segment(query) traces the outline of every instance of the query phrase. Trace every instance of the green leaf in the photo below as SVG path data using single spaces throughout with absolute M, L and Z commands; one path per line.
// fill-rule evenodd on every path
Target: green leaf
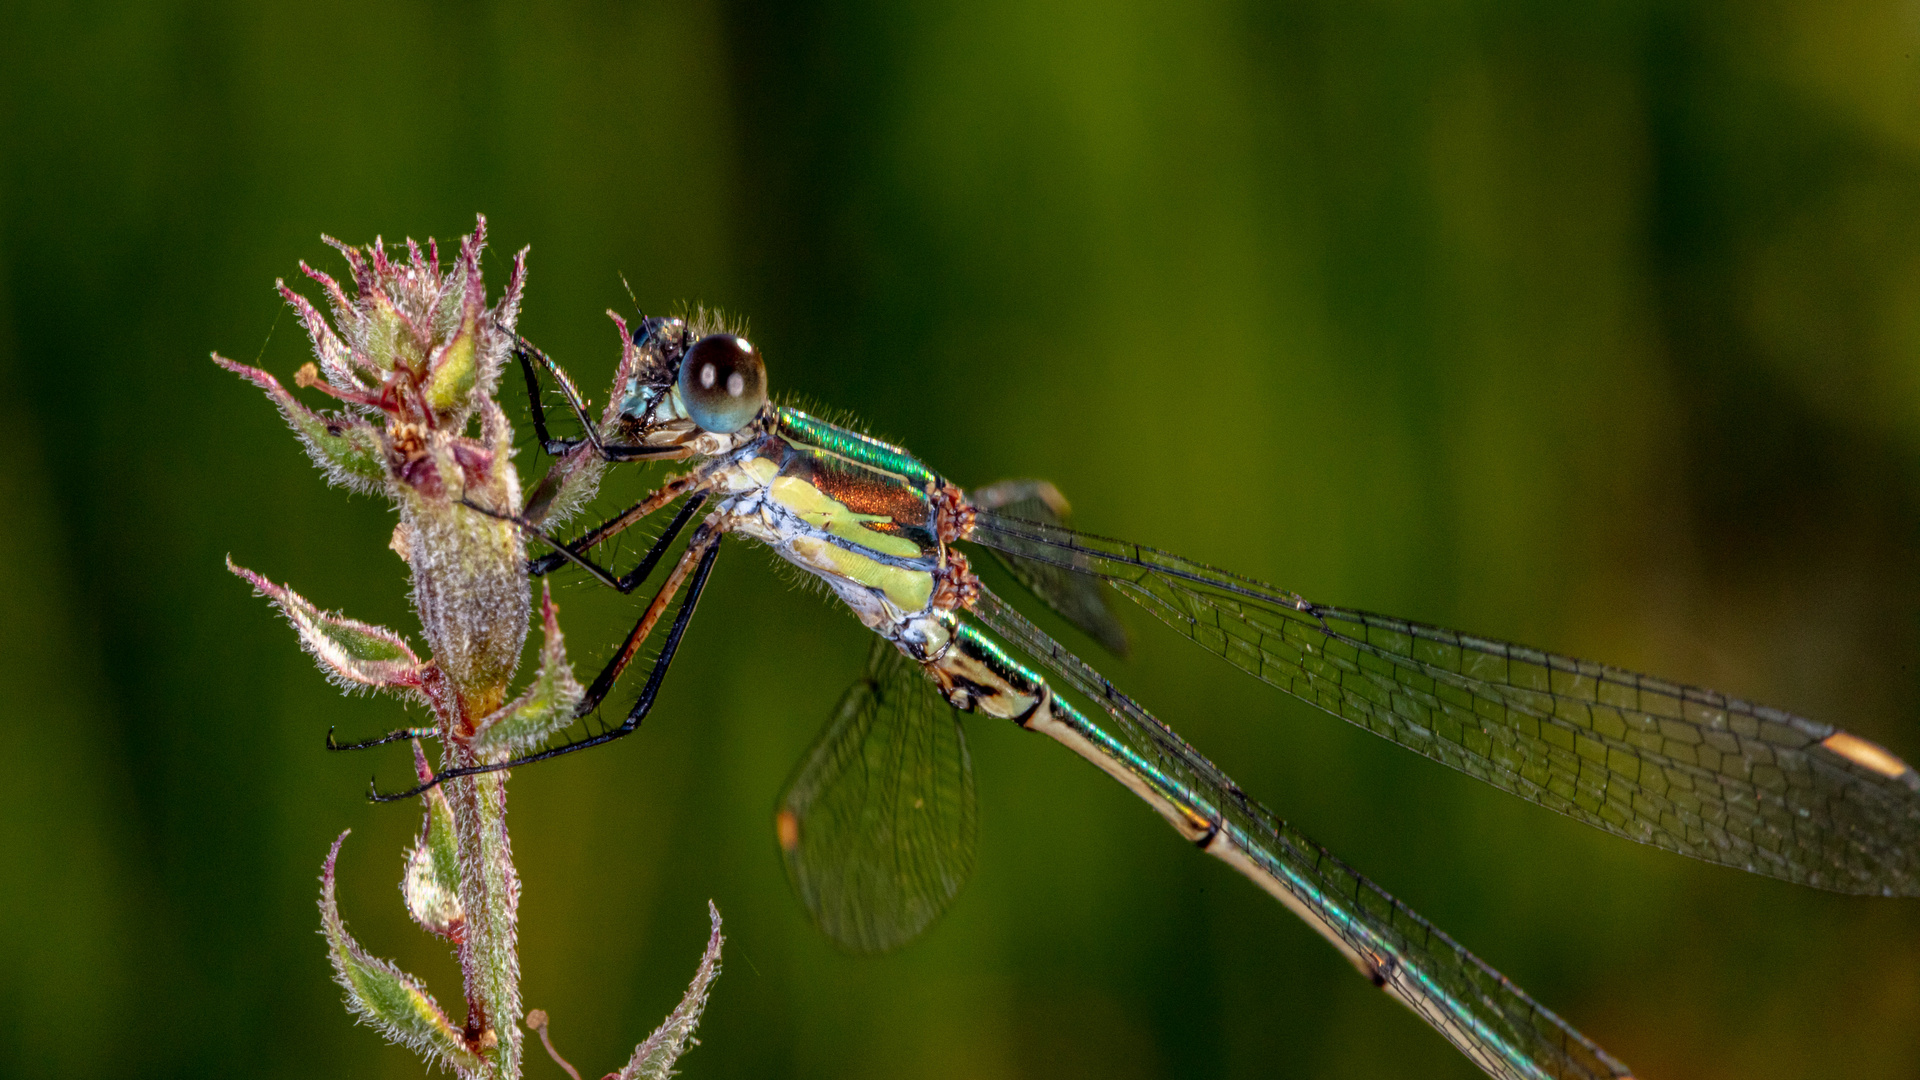
M 460 257 L 447 278 L 447 287 L 442 296 L 443 318 L 454 313 L 451 309 L 457 304 L 457 321 L 449 319 L 454 332 L 434 352 L 430 359 L 428 379 L 424 391 L 428 405 L 442 416 L 464 416 L 476 402 L 470 400 L 473 390 L 482 380 L 482 320 L 485 315 L 485 299 L 479 257 L 481 234 L 477 229 L 473 236 L 462 242 Z
M 338 910 L 335 891 L 335 865 L 340 847 L 348 833 L 344 831 L 332 846 L 323 866 L 320 908 L 336 982 L 344 988 L 349 1009 L 391 1041 L 414 1050 L 429 1061 L 447 1065 L 463 1076 L 478 1076 L 486 1062 L 415 978 L 389 962 L 369 955 L 348 933 Z
M 253 571 L 238 566 L 227 559 L 227 569 L 250 583 L 258 594 L 270 598 L 280 608 L 299 633 L 303 646 L 314 656 L 321 669 L 344 688 L 355 689 L 364 686 L 397 691 L 417 691 L 422 685 L 426 668 L 399 634 L 334 613 L 322 613 L 316 606 L 287 587 L 274 584 Z
M 452 809 L 443 789 L 437 786 L 422 795 L 425 811 L 421 835 L 408 854 L 402 888 L 410 914 L 426 930 L 457 943 L 464 939 L 466 916 L 459 894 L 459 861 Z M 433 773 L 417 739 L 413 746 L 417 774 L 423 783 L 431 781 Z
M 467 398 L 477 381 L 478 372 L 477 353 L 478 326 L 476 320 L 469 319 L 462 322 L 456 335 L 438 350 L 431 363 L 431 372 L 425 390 L 426 401 L 437 413 L 452 413 L 467 404 Z
M 574 677 L 565 652 L 563 636 L 557 621 L 557 606 L 551 601 L 550 588 L 544 581 L 541 611 L 544 635 L 540 667 L 530 685 L 518 697 L 478 722 L 472 745 L 482 757 L 502 750 L 513 752 L 532 747 L 573 722 L 584 691 Z
M 710 938 L 694 978 L 678 1006 L 646 1040 L 638 1045 L 628 1064 L 608 1080 L 662 1080 L 674 1074 L 672 1067 L 680 1056 L 698 1041 L 693 1034 L 706 1004 L 710 987 L 720 972 L 720 959 L 723 940 L 721 919 L 715 905 L 709 901 L 711 927 Z
M 380 430 L 366 419 L 342 413 L 320 413 L 306 406 L 267 372 L 214 355 L 214 363 L 237 374 L 264 390 L 302 441 L 313 460 L 328 476 L 330 482 L 362 494 L 383 490 L 387 478 L 384 441 Z
M 372 364 L 381 371 L 390 372 L 398 368 L 416 372 L 422 370 L 424 358 L 420 335 L 409 319 L 383 290 L 370 286 L 371 282 L 361 282 L 361 309 L 363 313 L 360 329 L 360 344 Z

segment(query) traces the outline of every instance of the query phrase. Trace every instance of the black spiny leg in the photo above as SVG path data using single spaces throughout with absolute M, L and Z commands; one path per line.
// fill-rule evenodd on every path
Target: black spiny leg
M 523 531 L 555 549 L 551 554 L 529 561 L 527 570 L 531 576 L 543 576 L 567 561 L 578 565 L 597 581 L 624 594 L 630 593 L 645 581 L 682 529 L 707 499 L 707 493 L 699 492 L 690 497 L 633 571 L 619 578 L 581 553 L 646 515 L 637 512 L 647 505 L 643 502 L 607 524 L 570 543 L 564 543 L 552 537 L 541 527 L 519 516 L 496 511 L 465 499 L 460 500 L 461 505 L 494 519 L 513 523 Z
M 614 659 L 602 670 L 575 711 L 576 718 L 594 710 L 635 655 L 672 596 L 691 573 L 691 580 L 659 655 L 655 659 L 643 691 L 620 726 L 568 744 L 501 762 L 442 770 L 423 783 L 397 793 L 370 792 L 371 801 L 384 802 L 413 797 L 450 779 L 514 768 L 607 743 L 636 731 L 652 706 L 701 595 L 719 551 L 721 529 L 703 526 Z
M 515 357 L 520 361 L 526 383 L 531 419 L 544 452 L 553 456 L 559 456 L 580 445 L 583 439 L 555 439 L 550 436 L 546 421 L 543 394 L 532 361 L 534 356 L 554 374 L 564 389 L 568 403 L 575 413 L 584 430 L 591 430 L 593 426 L 564 372 L 527 339 L 516 335 Z
M 541 528 L 513 515 L 504 515 L 464 500 L 462 504 L 486 516 L 512 522 L 530 534 L 554 547 L 556 551 L 528 563 L 531 576 L 541 576 L 570 561 L 580 565 L 599 581 L 627 594 L 644 582 L 682 530 L 707 499 L 707 493 L 699 492 L 689 498 L 633 571 L 617 579 L 579 553 L 631 524 L 623 520 L 646 503 L 641 504 L 570 544 L 563 545 L 549 537 Z M 372 748 L 398 741 L 420 738 L 438 738 L 438 731 L 430 726 L 398 729 L 377 737 L 354 742 L 341 743 L 335 740 L 333 727 L 328 730 L 325 746 L 329 751 L 348 751 Z
M 720 532 L 703 526 L 649 608 L 630 633 L 621 648 L 589 685 L 575 712 L 576 717 L 585 716 L 597 709 L 647 637 L 664 604 L 664 598 L 677 588 L 696 555 L 701 559 L 688 597 L 684 602 L 640 697 L 623 723 L 622 729 L 634 729 L 651 707 L 652 700 L 664 675 L 663 663 L 670 659 L 718 551 Z
M 330 726 L 326 739 L 325 747 L 330 751 L 350 751 L 371 748 L 402 740 L 438 737 L 438 731 L 431 727 L 402 728 L 374 738 L 355 742 L 341 743 L 334 740 L 334 729 Z
M 565 562 L 576 561 L 581 554 L 644 519 L 689 491 L 698 487 L 703 478 L 695 472 L 673 479 L 631 507 L 572 541 L 565 544 L 548 541 L 556 551 L 528 562 L 528 572 L 537 577 L 550 572 Z M 680 531 L 696 509 L 706 501 L 707 492 L 697 490 L 669 525 L 661 540 L 656 542 L 645 565 L 650 568 L 667 542 Z M 635 581 L 621 588 L 622 593 L 630 591 Z
M 622 462 L 686 457 L 690 451 L 678 446 L 648 446 L 604 443 L 572 381 L 559 366 L 528 340 L 516 334 L 515 355 L 520 361 L 528 387 L 531 417 L 545 452 L 556 456 L 572 451 L 584 442 L 591 444 L 596 455 L 609 462 Z M 553 375 L 583 431 L 583 439 L 553 439 L 548 431 L 538 380 L 533 364 L 535 359 Z
M 702 491 L 690 496 L 635 569 L 614 583 L 623 594 L 629 592 L 646 579 L 666 550 L 692 517 L 707 502 L 708 494 Z M 604 539 L 601 532 L 619 520 L 615 520 L 585 536 L 542 557 L 529 561 L 528 569 L 530 576 L 542 576 L 577 558 L 581 552 Z

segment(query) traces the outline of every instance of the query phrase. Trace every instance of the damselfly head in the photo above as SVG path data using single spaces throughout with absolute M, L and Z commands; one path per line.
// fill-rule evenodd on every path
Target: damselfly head
M 691 324 L 681 318 L 643 317 L 631 332 L 636 357 L 620 393 L 620 415 L 632 439 L 652 445 L 673 445 L 701 433 L 732 436 L 753 422 L 767 402 L 766 371 L 759 351 L 716 312 L 700 310 Z

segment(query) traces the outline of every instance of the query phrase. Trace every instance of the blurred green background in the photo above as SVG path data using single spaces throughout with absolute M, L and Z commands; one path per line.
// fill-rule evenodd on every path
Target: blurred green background
M 698 300 L 747 315 L 777 384 L 848 409 L 963 484 L 1044 474 L 1074 498 L 1082 527 L 1151 542 L 1310 594 L 1649 670 L 1830 719 L 1920 761 L 1920 10 L 1905 0 L 1637 4 L 997 3 L 933 4 L 8 4 L 0 8 L 0 504 L 0 1073 L 9 1076 L 419 1076 L 418 1062 L 349 1022 L 328 979 L 313 900 L 326 843 L 345 827 L 342 902 L 361 939 L 459 999 L 447 953 L 407 923 L 394 887 L 418 813 L 361 799 L 368 772 L 399 780 L 405 756 L 328 756 L 322 734 L 383 731 L 401 716 L 389 701 L 338 697 L 269 609 L 221 568 L 226 553 L 330 607 L 413 631 L 384 506 L 325 488 L 260 394 L 206 362 L 210 349 L 289 375 L 306 342 L 270 287 L 302 260 L 341 269 L 317 237 L 453 237 L 490 215 L 495 289 L 512 249 L 533 245 L 525 330 L 595 389 L 612 369 L 622 273 L 649 311 Z M 978 876 L 927 938 L 880 960 L 836 954 L 789 896 L 770 833 L 774 795 L 866 652 L 860 627 L 738 544 L 723 561 L 661 704 L 637 739 L 514 777 L 526 1000 L 553 1013 L 556 1039 L 593 1076 L 615 1066 L 675 1001 L 699 951 L 709 896 L 728 918 L 729 954 L 688 1077 L 1470 1077 L 1470 1066 L 1283 911 L 1057 746 L 1000 724 L 970 723 L 983 817 Z M 1920 1077 L 1920 902 L 1832 897 L 1610 839 L 1387 745 L 1237 675 L 1131 610 L 1138 657 L 1110 671 L 1243 783 L 1648 1077 Z M 581 666 L 630 618 L 630 605 L 574 583 L 558 597 Z

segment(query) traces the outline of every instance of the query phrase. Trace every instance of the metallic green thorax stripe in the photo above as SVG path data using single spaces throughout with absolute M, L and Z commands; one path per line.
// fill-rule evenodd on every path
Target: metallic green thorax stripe
M 791 407 L 781 407 L 776 410 L 780 435 L 792 442 L 817 448 L 874 469 L 898 475 L 922 487 L 933 483 L 938 477 L 923 464 L 900 448 L 832 424 Z

